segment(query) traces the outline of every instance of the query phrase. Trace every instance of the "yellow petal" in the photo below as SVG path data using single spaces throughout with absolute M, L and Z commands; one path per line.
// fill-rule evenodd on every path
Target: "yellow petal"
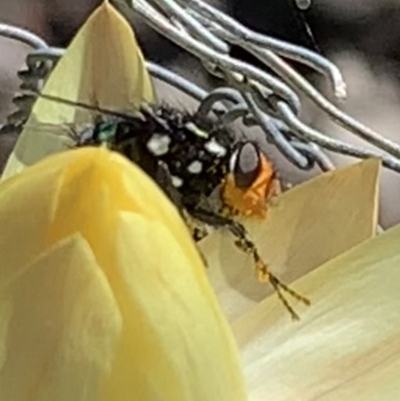
M 243 222 L 250 232 L 263 257 L 269 264 L 273 273 L 285 282 L 289 283 L 327 261 L 374 235 L 376 229 L 377 211 L 379 160 L 371 159 L 348 167 L 324 174 L 277 197 L 269 207 L 266 220 L 259 221 L 245 220 Z M 230 318 L 236 318 L 250 307 L 271 293 L 271 287 L 256 281 L 252 259 L 236 249 L 228 232 L 216 232 L 200 245 L 208 260 L 210 277 L 226 312 Z
M 119 269 L 115 272 L 123 284 L 115 284 L 117 298 L 124 317 L 124 324 L 118 349 L 116 351 L 111 377 L 104 383 L 101 401 L 118 400 L 130 401 L 133 393 L 138 400 L 202 401 L 206 400 L 219 401 L 223 399 L 232 400 L 245 400 L 241 374 L 238 369 L 233 369 L 238 365 L 234 342 L 230 336 L 221 334 L 229 332 L 226 320 L 222 318 L 219 306 L 216 302 L 205 274 L 194 273 L 190 268 L 190 263 L 185 254 L 179 251 L 179 244 L 171 235 L 167 227 L 156 221 L 150 221 L 140 215 L 125 214 L 122 219 L 120 228 L 116 237 L 118 265 Z
M 157 186 L 140 169 L 118 154 L 99 148 L 84 148 L 52 156 L 0 184 L 0 254 L 2 258 L 0 271 L 0 394 L 8 394 L 7 401 L 29 400 L 126 401 L 136 398 L 142 401 L 219 401 L 223 399 L 242 401 L 246 399 L 237 350 L 232 334 L 207 278 L 201 259 L 179 214 Z M 26 355 L 32 360 L 21 368 Z
M 50 249 L 29 265 L 24 267 L 22 274 L 0 290 L 0 389 L 1 399 L 12 401 L 23 400 L 51 400 L 64 401 L 99 400 L 100 379 L 107 374 L 112 363 L 122 325 L 120 312 L 108 282 L 86 242 L 81 236 L 76 236 Z
M 152 83 L 146 68 L 142 54 L 131 28 L 127 21 L 106 0 L 93 13 L 82 27 L 48 79 L 42 93 L 73 101 L 119 111 L 136 110 L 142 102 L 152 102 L 154 98 Z M 3 179 L 21 171 L 26 165 L 31 165 L 47 155 L 65 149 L 70 140 L 66 135 L 66 123 L 87 123 L 93 121 L 93 112 L 83 109 L 39 98 L 33 108 L 32 112 L 3 173 Z M 44 128 L 40 128 L 42 124 L 48 124 Z M 49 124 L 54 125 L 50 129 Z
M 282 317 L 281 308 L 274 297 L 265 300 L 236 321 L 234 325 L 239 342 L 242 347 L 245 369 L 251 391 L 251 401 L 270 399 L 276 401 L 302 400 L 337 401 L 345 400 L 360 401 L 397 401 L 400 396 L 400 299 L 399 295 L 400 281 L 400 225 L 388 232 L 364 243 L 320 267 L 297 282 L 296 287 L 310 296 L 314 302 L 313 306 L 303 313 L 300 323 L 290 324 Z

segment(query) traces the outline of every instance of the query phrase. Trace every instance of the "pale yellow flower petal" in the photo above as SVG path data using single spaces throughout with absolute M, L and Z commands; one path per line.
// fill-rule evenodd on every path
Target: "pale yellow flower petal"
M 374 235 L 377 221 L 378 186 L 379 160 L 371 159 L 351 166 L 327 173 L 288 191 L 274 200 L 269 209 L 267 217 L 264 221 L 243 220 L 253 237 L 263 257 L 269 264 L 272 272 L 287 284 L 327 261 Z M 228 232 L 217 232 L 202 242 L 201 247 L 209 262 L 209 275 L 226 312 L 230 319 L 236 318 L 250 307 L 272 292 L 271 286 L 257 282 L 254 272 L 254 266 L 250 257 L 236 249 Z
M 274 297 L 265 300 L 235 322 L 234 327 L 242 349 L 251 400 L 258 401 L 269 399 L 276 401 L 340 401 L 344 400 L 361 401 L 397 401 L 400 397 L 400 267 L 400 225 L 386 233 L 364 243 L 320 267 L 297 282 L 296 287 L 301 291 L 310 295 L 313 305 L 302 313 L 302 320 L 298 323 L 288 324 L 288 319 L 282 316 L 281 306 Z
M 190 268 L 190 262 L 184 254 L 179 252 L 180 245 L 171 235 L 167 227 L 155 221 L 150 221 L 140 215 L 126 213 L 123 217 L 116 239 L 119 269 L 114 272 L 120 282 L 113 285 L 119 305 L 124 315 L 124 324 L 119 346 L 116 352 L 112 367 L 112 375 L 104 384 L 102 401 L 115 400 L 131 401 L 133 393 L 138 400 L 204 401 L 237 400 L 245 400 L 244 390 L 238 385 L 242 379 L 240 371 L 231 368 L 237 365 L 236 353 L 231 351 L 236 348 L 231 337 L 220 335 L 229 331 L 226 320 L 220 317 L 221 312 L 205 275 L 201 274 L 194 275 Z
M 111 289 L 89 246 L 82 237 L 77 236 L 71 239 L 60 243 L 23 269 L 20 275 L 5 287 L 2 282 L 0 293 L 0 392 L 2 400 L 14 401 L 25 400 L 29 401 L 48 400 L 66 401 L 99 400 L 101 379 L 108 374 L 114 358 L 114 350 L 117 345 L 122 325 L 119 309 Z
M 143 102 L 151 102 L 155 99 L 152 84 L 142 54 L 131 28 L 127 21 L 105 0 L 102 5 L 94 11 L 80 30 L 48 79 L 42 93 L 75 102 L 80 102 L 121 112 L 135 110 Z M 32 113 L 3 172 L 3 179 L 21 171 L 26 165 L 30 165 L 48 155 L 65 149 L 72 142 L 67 136 L 65 124 L 70 123 L 79 124 L 93 122 L 93 112 L 88 110 L 39 98 L 33 108 Z
M 161 191 L 140 169 L 118 154 L 99 148 L 84 148 L 52 156 L 0 184 L 0 254 L 2 258 L 0 269 L 0 394 L 8 394 L 7 401 L 47 401 L 51 400 L 102 401 L 127 401 L 136 397 L 142 401 L 219 401 L 223 399 L 242 401 L 246 399 L 243 377 L 233 336 L 210 285 L 200 257 L 178 212 Z M 31 358 L 23 367 L 25 357 Z

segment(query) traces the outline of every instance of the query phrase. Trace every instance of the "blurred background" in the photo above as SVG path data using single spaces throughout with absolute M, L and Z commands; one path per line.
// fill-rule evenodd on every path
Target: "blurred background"
M 400 124 L 400 0 L 312 0 L 311 5 L 306 11 L 300 13 L 293 0 L 213 0 L 214 4 L 252 28 L 319 51 L 332 60 L 341 68 L 348 87 L 348 100 L 340 106 L 360 121 L 393 140 L 400 142 L 399 128 Z M 54 46 L 66 46 L 78 28 L 100 0 L 0 0 L 0 21 L 27 28 L 38 34 Z M 212 83 L 202 73 L 196 61 L 156 34 L 141 21 L 133 20 L 134 26 L 146 57 L 178 71 L 208 88 Z M 4 116 L 13 109 L 11 99 L 19 84 L 16 73 L 24 64 L 24 59 L 29 49 L 23 45 L 4 39 L 0 39 L 0 121 L 4 121 Z M 383 205 L 380 217 L 383 226 L 387 227 L 400 221 L 400 208 L 397 203 L 400 196 L 400 175 L 386 171 L 383 175 L 381 200 Z M 364 144 L 335 125 L 311 105 L 306 105 L 303 118 L 309 123 L 332 136 L 341 138 L 354 143 Z M 308 175 L 295 169 L 278 156 L 273 155 L 277 160 L 278 168 L 283 176 L 294 183 L 306 179 Z M 4 136 L 0 138 L 0 165 L 3 163 L 11 148 L 15 138 Z M 339 164 L 348 163 L 353 160 L 334 155 L 333 159 Z M 323 85 L 306 70 L 301 70 L 317 85 Z M 246 54 L 237 51 L 236 56 L 249 59 Z

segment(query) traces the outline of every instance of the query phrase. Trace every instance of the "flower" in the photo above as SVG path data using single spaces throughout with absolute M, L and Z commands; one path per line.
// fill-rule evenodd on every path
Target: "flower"
M 7 401 L 36 400 L 122 401 L 131 399 L 148 400 L 194 401 L 245 400 L 244 383 L 233 336 L 209 283 L 201 259 L 179 214 L 153 182 L 138 168 L 117 154 L 98 148 L 87 148 L 67 152 L 51 157 L 0 184 L 0 252 L 2 261 L 0 271 L 0 397 Z
M 31 399 L 124 400 L 133 394 L 140 394 L 140 399 L 195 400 L 245 399 L 233 341 L 207 280 L 203 266 L 187 232 L 176 211 L 159 190 L 140 170 L 119 156 L 102 149 L 89 148 L 53 156 L 0 183 L 0 252 L 2 256 L 0 301 L 0 393 L 10 400 Z M 290 324 L 280 305 L 273 296 L 252 307 L 231 322 L 241 349 L 250 400 L 322 399 L 335 400 L 344 397 L 367 400 L 387 394 L 384 399 L 396 399 L 398 392 L 397 382 L 400 320 L 397 312 L 400 305 L 397 297 L 400 229 L 396 228 L 386 234 L 362 243 L 303 277 L 296 285 L 316 303 L 302 315 L 301 323 Z
M 245 399 L 233 341 L 207 281 L 195 250 L 175 210 L 144 175 L 121 158 L 102 150 L 88 150 L 55 156 L 0 184 L 1 255 L 0 282 L 5 284 L 0 295 L 0 395 L 6 383 L 9 391 L 19 391 L 36 372 L 28 387 L 35 390 L 43 383 L 56 394 L 42 393 L 38 399 L 80 399 L 70 391 L 86 391 L 83 400 L 131 399 L 139 389 L 149 388 L 151 399 L 179 400 L 172 391 L 183 393 L 189 387 L 198 400 Z M 295 306 L 301 315 L 301 322 L 291 323 L 283 307 L 267 286 L 256 281 L 249 261 L 232 246 L 228 233 L 217 232 L 202 242 L 201 247 L 209 262 L 208 275 L 239 343 L 249 401 L 271 400 L 276 401 L 397 400 L 400 395 L 399 375 L 400 323 L 398 288 L 400 227 L 376 237 L 379 160 L 369 160 L 320 176 L 273 199 L 264 220 L 243 220 L 274 273 L 312 300 L 309 308 Z M 153 97 L 145 83 L 137 92 L 138 79 L 133 66 L 143 64 L 131 29 L 106 1 L 87 21 L 48 80 L 43 92 L 74 101 L 96 101 L 99 106 L 118 110 L 127 109 L 141 96 L 151 101 Z M 65 137 L 31 129 L 37 122 L 54 124 L 91 121 L 87 111 L 39 99 L 11 158 L 4 178 L 11 176 L 48 155 L 66 148 Z M 156 320 L 157 343 L 164 345 L 164 353 L 145 353 L 146 347 L 133 354 L 128 350 L 137 349 L 129 312 L 128 293 L 142 301 L 139 306 Z M 172 324 L 159 312 L 159 293 L 173 293 L 175 300 L 185 297 L 185 302 L 171 303 Z M 180 273 L 168 276 L 167 285 L 158 283 L 158 291 L 148 291 L 149 278 L 162 272 L 164 266 Z M 2 382 L 7 353 L 14 352 L 24 363 Z M 25 363 L 44 355 L 53 358 L 49 376 Z M 214 374 L 215 363 L 233 373 L 232 385 L 227 376 Z M 117 46 L 91 47 L 100 38 L 111 38 Z M 166 364 L 172 360 L 176 381 L 169 381 Z M 193 328 L 204 326 L 211 330 L 201 330 L 198 343 L 192 338 Z M 169 241 L 159 240 L 149 227 L 157 226 Z M 98 327 L 110 329 L 107 337 L 97 335 Z M 118 333 L 124 333 L 118 347 L 113 347 Z M 49 347 L 47 339 L 50 335 L 59 348 Z M 84 260 L 82 273 L 72 264 Z M 199 295 L 195 304 L 191 303 L 192 289 Z M 97 69 L 101 72 L 96 80 L 89 74 Z M 188 309 L 187 320 L 177 311 Z M 39 319 L 48 310 L 52 319 Z M 207 365 L 204 361 L 215 351 L 214 358 Z M 176 252 L 165 251 L 171 242 Z M 98 398 L 89 389 L 100 389 Z M 160 366 L 149 357 L 159 357 Z M 53 304 L 45 301 L 50 298 L 59 300 Z M 199 306 L 203 313 L 192 314 Z M 158 256 L 163 264 L 153 263 Z M 209 317 L 205 310 L 215 311 Z
M 397 400 L 400 395 L 400 386 L 397 378 L 400 372 L 400 322 L 398 289 L 400 280 L 400 253 L 398 245 L 400 240 L 400 225 L 376 237 L 377 164 L 371 160 L 320 177 L 297 188 L 295 193 L 289 192 L 277 201 L 271 219 L 253 228 L 253 232 L 260 235 L 257 243 L 267 244 L 263 253 L 276 263 L 277 267 L 289 266 L 290 270 L 280 272 L 289 283 L 296 275 L 300 278 L 294 283 L 295 289 L 311 299 L 311 306 L 306 308 L 295 305 L 301 316 L 300 322 L 291 323 L 276 296 L 269 296 L 266 288 L 252 280 L 249 274 L 250 264 L 230 247 L 224 235 L 208 238 L 202 248 L 210 258 L 210 273 L 214 287 L 233 328 L 240 348 L 250 401 L 270 399 L 275 401 L 302 400 L 339 401 L 343 399 L 370 401 L 378 399 Z
M 242 222 L 250 232 L 260 250 L 261 256 L 270 264 L 272 271 L 287 283 L 299 278 L 321 265 L 375 235 L 377 218 L 379 161 L 372 159 L 327 173 L 294 188 L 275 198 L 269 205 L 267 218 L 262 220 L 245 218 Z M 271 288 L 263 283 L 255 282 L 251 260 L 232 245 L 231 238 L 224 232 L 217 232 L 205 239 L 201 245 L 204 254 L 208 256 L 210 277 L 229 318 L 234 319 L 271 293 Z
M 400 238 L 400 227 L 395 227 L 384 234 L 363 243 L 320 267 L 300 280 L 296 287 L 314 300 L 314 305 L 303 315 L 301 323 L 288 325 L 277 306 L 275 300 L 270 298 L 262 302 L 235 321 L 233 325 L 241 349 L 251 401 L 265 400 L 267 396 L 276 401 L 291 400 L 311 400 L 334 401 L 343 399 L 368 401 L 380 399 L 385 400 L 397 400 L 400 394 L 400 385 L 397 379 L 400 371 L 400 325 L 398 287 L 400 276 L 399 264 L 400 256 L 398 245 Z

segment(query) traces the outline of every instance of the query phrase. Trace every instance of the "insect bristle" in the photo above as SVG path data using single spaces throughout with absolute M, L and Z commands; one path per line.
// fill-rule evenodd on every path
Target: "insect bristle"
M 32 93 L 38 97 L 51 101 L 59 103 L 76 108 L 81 108 L 87 110 L 94 111 L 94 112 L 113 117 L 116 117 L 128 120 L 138 118 L 137 114 L 133 115 L 126 113 L 121 113 L 121 112 L 109 109 L 99 106 L 92 105 L 82 102 L 77 101 L 73 101 L 56 96 L 42 93 L 38 91 L 37 92 L 33 91 Z

